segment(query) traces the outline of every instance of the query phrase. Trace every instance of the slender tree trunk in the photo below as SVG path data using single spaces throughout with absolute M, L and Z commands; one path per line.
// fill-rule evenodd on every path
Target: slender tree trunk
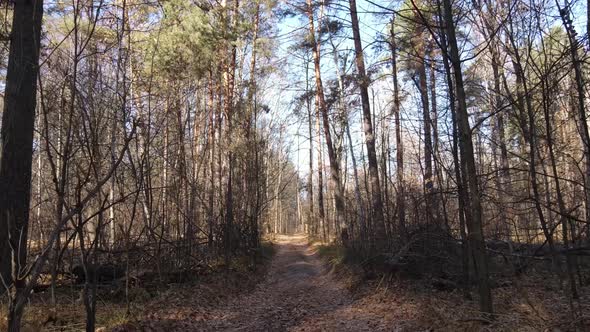
M 363 116 L 363 124 L 367 149 L 367 153 L 372 197 L 372 222 L 374 226 L 375 244 L 378 248 L 386 245 L 387 236 L 383 210 L 383 202 L 379 178 L 378 164 L 376 152 L 374 131 L 372 122 L 368 91 L 369 79 L 366 73 L 364 61 L 363 49 L 361 41 L 358 16 L 357 11 L 356 0 L 349 0 L 351 19 L 356 57 L 356 62 L 359 79 L 359 86 L 361 97 Z
M 281 157 L 281 153 L 279 152 L 277 163 L 278 175 L 278 180 L 275 189 L 275 201 L 276 199 L 275 208 L 275 216 L 273 234 L 280 234 L 281 222 L 281 206 L 280 208 L 281 202 L 281 185 L 283 173 L 283 170 Z M 281 130 L 279 141 L 279 147 L 282 143 L 282 132 Z
M 467 220 L 467 225 L 469 232 L 470 247 L 473 254 L 475 269 L 478 281 L 480 309 L 482 312 L 492 314 L 493 310 L 488 264 L 485 248 L 485 243 L 482 224 L 483 217 L 473 147 L 472 137 L 467 108 L 466 99 L 466 95 L 464 87 L 460 56 L 456 38 L 455 25 L 453 18 L 452 8 L 450 0 L 443 0 L 444 16 L 444 21 L 446 25 L 446 32 L 450 49 L 449 59 L 453 68 L 458 105 L 456 118 L 458 126 L 459 142 L 461 153 L 461 161 L 465 166 L 467 182 L 469 191 L 469 206 L 471 210 L 471 218 Z
M 35 194 L 37 202 L 36 203 L 37 205 L 35 213 L 35 217 L 39 231 L 39 240 L 42 247 L 45 243 L 45 234 L 44 225 L 41 217 L 43 204 L 42 197 L 42 180 L 43 166 L 41 144 L 42 135 L 41 134 L 43 131 L 42 127 L 41 116 L 37 116 L 37 122 L 36 126 L 38 134 L 37 135 L 37 140 L 39 145 L 39 149 L 37 151 L 37 160 L 36 164 L 37 170 L 36 192 Z M 2 292 L 0 289 L 0 295 Z M 1 281 L 0 284 L 1 287 Z
M 461 240 L 461 258 L 463 287 L 462 288 L 464 299 L 471 299 L 470 288 L 470 276 L 469 271 L 470 253 L 467 233 L 466 230 L 466 218 L 471 219 L 470 211 L 466 206 L 467 198 L 465 173 L 466 173 L 464 165 L 460 162 L 459 155 L 459 149 L 458 134 L 456 102 L 453 77 L 448 54 L 449 49 L 444 26 L 440 0 L 437 0 L 437 5 L 440 27 L 441 44 L 443 48 L 442 52 L 443 64 L 445 69 L 448 92 L 449 107 L 452 120 L 452 150 L 455 178 L 458 195 L 458 204 L 459 232 Z
M 215 120 L 215 101 L 213 77 L 212 70 L 209 70 L 209 77 L 210 81 L 209 90 L 209 99 L 208 103 L 209 109 L 209 162 L 209 181 L 208 204 L 208 216 L 207 220 L 208 232 L 207 236 L 208 238 L 208 245 L 210 252 L 213 248 L 214 244 L 214 239 L 213 234 L 214 230 L 215 208 L 214 202 L 215 184 L 215 155 L 216 157 L 215 148 L 215 131 L 216 125 Z
M 502 222 L 506 224 L 504 237 L 505 236 L 508 241 L 511 241 L 511 233 L 508 220 L 509 216 L 508 210 L 511 210 L 506 207 L 506 201 L 505 197 L 513 191 L 510 189 L 511 183 L 508 156 L 505 134 L 504 114 L 501 110 L 502 105 L 501 92 L 500 67 L 498 63 L 497 50 L 494 42 L 491 46 L 492 52 L 492 68 L 495 92 L 494 107 L 497 113 L 496 116 L 497 138 L 500 151 L 500 170 L 498 180 L 499 200 L 502 207 L 501 212 Z
M 585 206 L 585 214 L 586 222 L 590 223 L 590 132 L 588 126 L 586 109 L 585 85 L 582 67 L 583 62 L 579 58 L 578 52 L 580 44 L 576 38 L 576 32 L 569 14 L 570 7 L 560 10 L 562 21 L 565 27 L 568 36 L 569 46 L 574 72 L 574 77 L 576 86 L 577 106 L 580 127 L 579 131 L 584 148 L 585 168 L 584 180 Z M 586 241 L 590 244 L 590 226 L 587 227 Z M 590 33 L 590 21 L 587 26 Z M 556 3 L 559 9 L 560 8 L 557 0 Z M 590 0 L 588 3 L 590 9 Z M 590 12 L 587 16 L 590 17 Z
M 512 47 L 512 52 L 511 56 L 513 65 L 515 70 L 517 89 L 517 97 L 514 103 L 518 109 L 521 116 L 520 123 L 523 132 L 524 140 L 528 145 L 529 163 L 529 177 L 534 199 L 534 205 L 545 237 L 550 248 L 553 266 L 557 274 L 561 275 L 561 264 L 557 256 L 553 234 L 552 230 L 550 229 L 542 206 L 538 180 L 537 165 L 537 137 L 535 133 L 536 126 L 535 115 L 529 90 L 524 71 L 522 67 L 520 52 L 512 34 L 507 35 Z M 508 21 L 511 22 L 511 16 Z
M 501 78 L 503 73 L 503 69 L 500 63 L 498 40 L 496 33 L 497 28 L 492 15 L 494 5 L 488 0 L 484 0 L 490 14 L 482 17 L 485 27 L 482 31 L 483 35 L 486 40 L 490 40 L 490 44 L 488 48 L 490 54 L 493 79 L 493 90 L 494 97 L 491 102 L 493 110 L 495 114 L 495 125 L 496 141 L 493 145 L 494 150 L 499 149 L 499 158 L 500 156 L 499 171 L 497 177 L 497 198 L 501 207 L 500 214 L 500 221 L 503 225 L 503 234 L 507 241 L 511 241 L 511 232 L 508 219 L 510 218 L 510 209 L 507 205 L 506 196 L 512 193 L 510 175 L 507 146 L 506 141 L 504 113 L 502 110 L 502 91 Z M 497 153 L 493 153 L 495 158 Z
M 126 0 L 121 0 L 120 4 L 118 0 L 116 5 L 121 7 L 121 28 L 117 32 L 118 44 L 117 67 L 117 74 L 116 91 L 123 91 L 120 95 L 120 119 L 124 122 L 127 103 L 127 95 L 128 89 L 127 82 L 129 55 L 129 49 L 130 45 L 126 45 L 125 40 L 126 30 L 131 30 L 128 29 L 127 4 Z M 108 196 L 110 204 L 109 211 L 109 226 L 110 234 L 109 238 L 111 247 L 115 245 L 115 233 L 116 229 L 115 220 L 115 189 L 117 176 L 115 174 L 109 182 L 109 191 Z M 111 165 L 115 163 L 116 159 L 117 136 L 119 127 L 118 118 L 119 112 L 115 109 L 114 111 L 110 136 L 111 151 L 110 153 Z
M 230 254 L 233 248 L 234 216 L 233 176 L 234 170 L 234 154 L 231 147 L 228 147 L 227 184 L 225 202 L 225 237 L 224 241 L 226 266 L 230 265 Z M 235 43 L 231 47 L 230 58 L 230 62 L 225 75 L 226 90 L 225 97 L 224 110 L 227 120 L 226 124 L 227 128 L 226 136 L 231 138 L 233 133 L 233 104 L 235 84 L 235 77 L 237 50 Z M 236 28 L 238 20 L 239 4 L 239 0 L 234 0 L 233 27 L 233 31 Z
M 396 153 L 397 171 L 396 175 L 397 187 L 397 192 L 396 199 L 398 223 L 400 235 L 405 243 L 407 239 L 405 203 L 404 165 L 404 149 L 402 137 L 400 116 L 401 110 L 401 105 L 399 93 L 399 88 L 397 62 L 397 49 L 395 31 L 395 13 L 391 22 L 390 32 L 391 36 L 390 46 L 392 57 L 392 70 L 394 90 L 393 89 L 394 97 L 393 110 L 396 135 Z
M 431 208 L 437 227 L 440 227 L 446 231 L 448 231 L 450 227 L 449 226 L 443 194 L 441 190 L 442 186 L 442 176 L 439 163 L 440 159 L 438 127 L 438 113 L 437 104 L 436 81 L 436 63 L 433 50 L 430 53 L 430 69 L 429 73 L 430 83 L 431 126 L 432 136 L 432 142 L 433 170 L 438 188 L 435 188 L 434 177 L 432 182 L 431 197 L 432 208 Z M 441 201 L 442 203 L 442 217 L 441 214 Z
M 430 110 L 429 101 L 427 79 L 425 57 L 425 52 L 422 51 L 418 53 L 424 55 L 424 56 L 418 59 L 418 66 L 416 70 L 418 78 L 417 84 L 421 99 L 423 122 L 424 158 L 424 178 L 423 182 L 426 207 L 428 223 L 434 223 L 435 215 L 433 200 L 433 194 L 434 185 L 432 161 L 432 138 Z
M 357 201 L 358 205 L 358 209 L 360 229 L 360 233 L 362 244 L 362 246 L 367 238 L 367 233 L 366 214 L 364 205 L 362 197 L 360 190 L 360 185 L 356 160 L 350 131 L 350 127 L 347 120 L 346 123 L 346 132 L 349 143 L 349 147 L 350 151 L 353 168 L 353 173 L 355 184 L 355 197 Z
M 253 30 L 252 49 L 250 68 L 250 77 L 248 87 L 248 101 L 249 112 L 247 116 L 246 127 L 246 140 L 247 148 L 249 152 L 246 161 L 246 187 L 246 202 L 247 200 L 246 214 L 249 221 L 251 248 L 258 248 L 259 237 L 258 218 L 258 189 L 260 185 L 258 177 L 257 134 L 255 129 L 257 118 L 257 107 L 255 98 L 256 94 L 256 71 L 257 67 L 258 39 L 260 19 L 260 3 L 256 2 L 255 18 Z M 256 255 L 252 255 L 254 267 Z
M 312 0 L 307 0 L 307 5 L 309 24 L 309 30 L 313 54 L 315 71 L 316 91 L 316 98 L 319 112 L 322 118 L 324 137 L 325 137 L 328 156 L 330 163 L 330 178 L 334 188 L 334 196 L 336 212 L 336 223 L 340 224 L 344 217 L 344 203 L 342 183 L 340 177 L 340 164 L 337 157 L 335 147 L 330 129 L 330 123 L 327 106 L 325 99 L 324 90 L 321 73 L 320 58 L 320 44 L 315 37 L 315 30 Z
M 388 162 L 390 158 L 390 131 L 391 113 L 387 112 L 385 116 L 382 117 L 381 122 L 381 158 L 380 162 L 381 166 L 380 170 L 381 174 L 380 178 L 381 182 L 382 193 L 384 204 L 384 219 L 390 221 L 391 217 L 390 209 L 389 178 Z M 386 226 L 386 233 L 392 234 L 391 224 L 387 223 Z
M 355 178 L 355 195 L 359 204 L 358 208 L 359 220 L 361 232 L 361 237 L 364 241 L 366 239 L 365 216 L 364 208 L 360 194 L 360 191 L 358 183 L 358 173 L 356 167 L 356 161 L 354 155 L 354 150 L 352 146 L 352 140 L 350 136 L 350 131 L 348 121 L 348 116 L 345 104 L 345 100 L 344 91 L 345 93 L 344 76 L 340 64 L 337 46 L 334 44 L 332 36 L 330 34 L 330 40 L 333 50 L 333 60 L 336 71 L 338 84 L 338 100 L 339 116 L 342 120 L 342 124 L 346 131 L 349 141 L 350 150 L 353 166 L 353 170 Z M 345 225 L 349 228 L 348 232 L 353 232 L 353 226 L 352 222 Z M 346 66 L 346 59 L 344 59 L 344 66 Z M 344 174 L 346 174 L 346 164 L 344 170 Z
M 562 228 L 562 239 L 565 251 L 567 272 L 569 281 L 571 294 L 572 298 L 577 299 L 578 297 L 578 293 L 574 276 L 573 267 L 574 264 L 573 259 L 568 252 L 570 245 L 568 225 L 569 221 L 567 217 L 567 212 L 561 188 L 561 184 L 559 174 L 557 169 L 553 138 L 553 131 L 551 121 L 552 121 L 551 114 L 549 97 L 550 93 L 546 87 L 546 83 L 543 79 L 541 83 L 542 89 L 544 116 L 548 151 L 551 163 L 551 169 L 555 184 L 555 191 L 558 205 L 560 221 Z
M 313 142 L 313 124 L 312 111 L 310 99 L 308 95 L 309 89 L 309 66 L 307 61 L 305 65 L 306 67 L 306 106 L 308 118 L 309 151 L 309 165 L 308 186 L 309 208 L 309 215 L 308 222 L 309 232 L 313 235 L 318 235 L 313 232 L 315 223 L 317 222 L 314 212 L 314 200 L 313 177 L 313 171 L 314 173 L 313 164 L 314 159 L 313 156 L 313 151 L 314 147 Z
M 164 147 L 163 158 L 162 181 L 162 194 L 161 221 L 160 221 L 162 229 L 161 234 L 163 235 L 167 233 L 168 228 L 168 196 L 169 178 L 168 174 L 169 164 L 170 135 L 169 116 L 169 101 L 167 101 L 166 109 L 164 111 Z
M 322 229 L 323 239 L 325 240 L 326 238 L 324 230 L 325 226 L 325 219 L 324 196 L 323 180 L 324 164 L 323 166 L 324 160 L 322 146 L 321 124 L 319 123 L 321 122 L 318 105 L 317 104 L 317 98 L 316 101 L 316 130 L 318 153 L 318 159 L 317 163 L 318 173 L 318 187 L 317 191 L 318 209 L 318 219 L 316 225 L 316 234 L 319 234 L 320 228 Z

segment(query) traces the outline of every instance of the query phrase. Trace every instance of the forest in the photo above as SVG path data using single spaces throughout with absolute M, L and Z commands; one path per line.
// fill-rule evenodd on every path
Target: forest
M 0 2 L 0 110 L 0 331 L 120 331 L 590 331 L 590 1 L 566 0 L 13 0 Z

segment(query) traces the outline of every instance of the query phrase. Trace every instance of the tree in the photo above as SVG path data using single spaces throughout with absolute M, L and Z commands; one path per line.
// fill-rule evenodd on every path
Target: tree
M 446 25 L 446 32 L 449 48 L 449 59 L 452 66 L 455 83 L 455 89 L 458 103 L 456 119 L 458 127 L 459 144 L 461 157 L 461 162 L 465 164 L 465 175 L 468 186 L 468 203 L 472 217 L 467 219 L 470 247 L 472 251 L 479 290 L 480 311 L 491 314 L 493 310 L 488 266 L 482 222 L 483 217 L 478 178 L 475 163 L 471 130 L 469 123 L 469 116 L 467 110 L 466 96 L 464 87 L 461 60 L 457 43 L 454 18 L 450 0 L 443 0 L 444 21 Z
M 1 132 L 0 189 L 0 256 L 0 274 L 2 278 L 4 289 L 11 292 L 9 332 L 19 331 L 23 308 L 15 306 L 14 299 L 24 290 L 26 269 L 30 195 L 31 191 L 31 173 L 33 150 L 33 143 L 39 62 L 41 32 L 41 24 L 43 16 L 43 0 L 30 1 L 19 0 L 14 2 L 14 6 L 10 49 L 6 80 L 5 96 Z
M 320 56 L 320 44 L 315 38 L 316 31 L 314 21 L 314 14 L 313 5 L 311 0 L 307 0 L 307 14 L 309 21 L 310 44 L 311 44 L 314 62 L 316 87 L 316 102 L 323 126 L 323 130 L 330 163 L 330 173 L 331 181 L 334 187 L 334 195 L 336 211 L 336 223 L 339 224 L 344 216 L 344 204 L 342 183 L 340 177 L 340 164 L 336 154 L 336 148 L 333 141 L 330 129 L 330 121 L 328 116 L 328 112 L 321 73 Z M 318 196 L 318 201 L 322 202 L 321 193 Z M 323 209 L 320 206 L 320 211 Z M 321 157 L 318 159 L 321 161 Z M 321 219 L 321 211 L 320 216 Z
M 379 247 L 386 246 L 386 229 L 383 211 L 383 201 L 379 179 L 379 175 L 378 166 L 375 143 L 375 137 L 373 128 L 369 97 L 368 93 L 369 79 L 365 69 L 363 50 L 360 34 L 358 17 L 356 4 L 356 0 L 350 0 L 349 2 L 354 44 L 356 59 L 357 72 L 359 79 L 358 83 L 361 96 L 362 109 L 363 115 L 363 127 L 365 134 L 365 141 L 367 149 L 367 153 L 371 188 L 372 216 L 372 222 L 375 228 L 374 233 L 376 244 Z
M 398 77 L 397 54 L 397 47 L 395 29 L 395 14 L 393 14 L 390 29 L 390 42 L 392 71 L 394 88 L 393 95 L 394 93 L 393 107 L 392 111 L 394 115 L 396 138 L 397 175 L 396 177 L 397 183 L 397 201 L 396 199 L 398 220 L 400 236 L 405 240 L 407 236 L 406 223 L 405 198 L 404 169 L 404 150 L 402 136 L 402 130 L 400 118 L 401 107 Z

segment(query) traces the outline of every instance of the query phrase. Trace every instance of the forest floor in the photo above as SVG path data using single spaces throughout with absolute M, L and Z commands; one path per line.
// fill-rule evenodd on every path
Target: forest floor
M 250 291 L 237 296 L 230 296 L 215 305 L 204 304 L 201 299 L 188 295 L 188 300 L 163 311 L 162 303 L 131 329 L 121 329 L 117 331 L 353 331 L 576 331 L 589 329 L 590 302 L 587 296 L 580 300 L 577 310 L 583 314 L 574 319 L 571 314 L 570 305 L 560 291 L 541 277 L 525 278 L 519 281 L 519 288 L 513 284 L 494 289 L 495 302 L 497 315 L 495 321 L 489 321 L 477 311 L 477 300 L 464 300 L 460 291 L 442 292 L 434 290 L 427 280 L 405 280 L 390 276 L 368 280 L 345 265 L 334 263 L 330 253 L 319 253 L 325 247 L 310 244 L 304 235 L 277 236 L 274 241 L 276 253 L 270 264 L 266 276 Z
M 306 236 L 278 236 L 275 240 L 276 253 L 265 279 L 251 292 L 231 299 L 216 307 L 203 306 L 196 303 L 187 303 L 184 308 L 175 305 L 168 310 L 161 310 L 147 315 L 148 320 L 142 321 L 138 330 L 145 331 L 374 331 L 378 330 L 389 331 L 396 330 L 395 325 L 400 322 L 390 308 L 378 307 L 367 308 L 356 302 L 344 282 L 335 279 L 327 265 L 323 262 L 314 248 L 309 245 Z
M 310 244 L 304 235 L 278 236 L 273 240 L 275 253 L 269 261 L 270 254 L 265 252 L 266 261 L 253 271 L 242 266 L 248 265 L 236 261 L 229 271 L 219 271 L 200 277 L 197 282 L 171 285 L 143 298 L 135 296 L 131 315 L 127 315 L 124 304 L 112 301 L 107 294 L 100 301 L 97 314 L 98 331 L 128 332 L 217 331 L 581 331 L 590 331 L 590 298 L 586 289 L 576 307 L 581 314 L 575 319 L 571 314 L 571 307 L 562 292 L 542 276 L 527 277 L 503 287 L 494 289 L 494 302 L 497 314 L 495 321 L 488 321 L 478 312 L 476 299 L 466 301 L 458 290 L 443 292 L 433 289 L 428 279 L 407 280 L 391 274 L 369 280 L 359 271 L 339 260 L 339 255 L 333 246 Z M 78 331 L 84 329 L 83 305 L 73 300 L 60 305 L 60 310 L 52 314 L 52 323 L 25 331 Z M 29 324 L 46 321 L 41 299 L 36 299 L 28 309 L 25 319 Z M 129 291 L 141 294 L 148 291 L 140 287 Z

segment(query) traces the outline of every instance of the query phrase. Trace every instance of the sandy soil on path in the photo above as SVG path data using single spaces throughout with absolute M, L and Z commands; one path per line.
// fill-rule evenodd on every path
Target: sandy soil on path
M 277 238 L 277 252 L 271 266 L 267 280 L 260 284 L 255 291 L 241 298 L 236 299 L 216 313 L 216 319 L 204 322 L 203 330 L 252 331 L 372 331 L 377 328 L 375 320 L 380 318 L 355 314 L 351 310 L 352 299 L 342 285 L 333 279 L 317 256 L 307 244 L 307 239 L 303 236 L 282 236 Z
M 179 316 L 167 320 L 168 325 L 164 330 L 173 331 L 395 331 L 400 330 L 381 314 L 390 307 L 382 310 L 367 310 L 366 306 L 356 304 L 344 285 L 333 277 L 307 242 L 304 236 L 296 235 L 294 236 L 281 236 L 276 239 L 276 254 L 271 263 L 267 277 L 253 291 L 206 310 L 187 311 Z M 143 328 L 144 331 L 161 331 L 163 326 L 159 324 L 158 328 Z

